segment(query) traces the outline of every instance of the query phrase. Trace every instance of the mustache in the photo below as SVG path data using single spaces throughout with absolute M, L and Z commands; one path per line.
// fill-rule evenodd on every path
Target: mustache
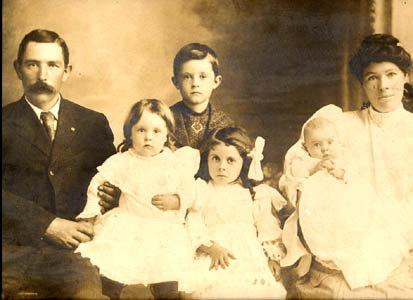
M 56 92 L 55 88 L 42 81 L 37 81 L 36 83 L 28 87 L 28 92 L 35 93 L 54 93 Z

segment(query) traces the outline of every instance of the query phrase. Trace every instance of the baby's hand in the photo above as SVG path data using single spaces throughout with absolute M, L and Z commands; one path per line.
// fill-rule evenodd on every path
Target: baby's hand
M 344 180 L 345 170 L 341 168 L 337 168 L 335 167 L 327 172 L 329 172 L 329 173 L 335 177 L 340 180 Z
M 315 167 L 311 175 L 317 172 L 322 170 L 326 170 L 328 171 L 335 168 L 334 163 L 331 159 L 322 159 Z
M 211 258 L 210 270 L 214 268 L 215 268 L 216 271 L 220 266 L 224 269 L 231 264 L 229 264 L 229 259 L 236 259 L 234 255 L 228 250 L 226 248 L 222 247 L 217 243 L 214 242 L 213 245 L 205 250 L 210 256 Z
M 151 203 L 159 209 L 164 211 L 171 210 L 179 210 L 180 208 L 180 199 L 178 194 L 174 194 L 171 193 L 167 194 L 160 194 L 153 196 Z
M 270 259 L 268 261 L 268 265 L 276 281 L 279 281 L 281 278 L 281 269 L 280 265 L 277 261 Z

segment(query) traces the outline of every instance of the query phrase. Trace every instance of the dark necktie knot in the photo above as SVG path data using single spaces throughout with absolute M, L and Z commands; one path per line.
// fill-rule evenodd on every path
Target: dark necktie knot
M 51 141 L 53 141 L 55 136 L 55 132 L 54 123 L 55 119 L 54 115 L 50 112 L 41 112 L 40 117 L 41 121 L 42 120 L 44 128 L 45 128 Z

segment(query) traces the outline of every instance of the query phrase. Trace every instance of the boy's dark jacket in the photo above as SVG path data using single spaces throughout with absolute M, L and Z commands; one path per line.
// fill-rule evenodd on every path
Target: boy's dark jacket
M 207 109 L 210 114 L 209 123 L 206 131 L 203 138 L 200 143 L 196 144 L 196 142 L 191 140 L 189 134 L 186 129 L 184 121 L 187 117 L 186 116 L 191 113 L 194 114 L 188 107 L 186 107 L 183 101 L 180 101 L 170 107 L 170 108 L 174 115 L 176 128 L 174 133 L 176 140 L 175 144 L 178 148 L 184 146 L 190 146 L 197 149 L 204 143 L 213 130 L 217 128 L 222 128 L 235 125 L 232 119 L 229 118 L 224 112 L 217 110 L 209 103 Z

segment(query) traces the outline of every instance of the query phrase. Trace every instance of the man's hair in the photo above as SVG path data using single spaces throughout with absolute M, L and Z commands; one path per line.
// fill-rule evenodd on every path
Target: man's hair
M 69 64 L 69 51 L 66 42 L 55 32 L 43 29 L 36 29 L 25 35 L 21 42 L 19 46 L 17 60 L 18 64 L 22 64 L 23 57 L 29 42 L 46 43 L 57 43 L 62 49 L 65 67 Z
M 203 44 L 197 43 L 190 43 L 181 48 L 174 58 L 173 67 L 174 76 L 177 77 L 183 64 L 190 60 L 201 60 L 209 56 L 215 76 L 219 76 L 219 62 L 215 51 L 208 46 Z

